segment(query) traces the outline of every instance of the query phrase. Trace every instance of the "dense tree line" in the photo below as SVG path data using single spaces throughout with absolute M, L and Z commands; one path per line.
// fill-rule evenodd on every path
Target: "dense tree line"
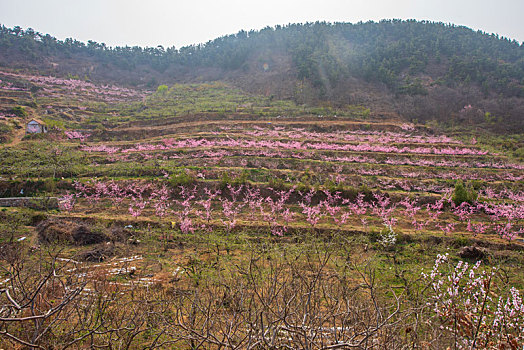
M 487 94 L 491 91 L 509 96 L 524 96 L 524 46 L 513 40 L 479 32 L 464 27 L 421 21 L 384 20 L 378 23 L 372 22 L 354 24 L 321 22 L 270 27 L 257 31 L 241 31 L 236 34 L 221 37 L 203 44 L 193 45 L 180 48 L 146 47 L 111 47 L 92 41 L 85 43 L 72 39 L 58 40 L 48 34 L 41 34 L 31 29 L 23 30 L 19 27 L 9 28 L 2 26 L 0 32 L 0 47 L 2 51 L 16 49 L 30 59 L 38 59 L 42 56 L 73 57 L 77 55 L 89 56 L 104 64 L 110 64 L 124 70 L 131 70 L 140 65 L 146 65 L 161 72 L 170 66 L 203 67 L 209 66 L 229 70 L 243 69 L 251 57 L 264 54 L 283 53 L 291 56 L 298 79 L 306 79 L 321 89 L 326 83 L 335 84 L 349 75 L 360 77 L 370 81 L 378 81 L 399 92 L 424 94 L 424 89 L 416 85 L 411 78 L 427 71 L 428 65 L 443 65 L 444 69 L 439 76 L 433 76 L 447 84 L 462 82 L 479 84 Z

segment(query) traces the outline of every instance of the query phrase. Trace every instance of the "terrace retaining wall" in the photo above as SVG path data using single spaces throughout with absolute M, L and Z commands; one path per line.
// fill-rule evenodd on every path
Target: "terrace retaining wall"
M 12 197 L 10 198 L 0 198 L 0 207 L 22 207 L 35 208 L 58 209 L 58 201 L 56 197 Z

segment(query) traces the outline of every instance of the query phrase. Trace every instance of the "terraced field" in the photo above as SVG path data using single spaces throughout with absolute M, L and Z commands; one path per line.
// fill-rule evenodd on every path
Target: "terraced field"
M 0 317 L 0 344 L 67 348 L 86 346 L 134 348 L 298 348 L 321 349 L 350 348 L 473 348 L 481 342 L 485 348 L 511 348 L 523 342 L 524 308 L 518 292 L 523 286 L 524 164 L 485 135 L 410 123 L 353 105 L 342 108 L 297 106 L 290 102 L 246 94 L 223 84 L 179 85 L 151 92 L 96 85 L 75 79 L 67 80 L 3 72 L 2 108 L 4 123 L 12 128 L 38 116 L 54 129 L 47 135 L 28 137 L 1 148 L 0 196 L 59 197 L 60 209 L 3 208 L 2 213 L 2 268 L 0 298 L 10 311 Z M 10 114 L 15 106 L 23 106 L 28 115 Z M 29 306 L 34 294 L 42 299 L 36 309 Z M 18 137 L 13 131 L 6 139 Z

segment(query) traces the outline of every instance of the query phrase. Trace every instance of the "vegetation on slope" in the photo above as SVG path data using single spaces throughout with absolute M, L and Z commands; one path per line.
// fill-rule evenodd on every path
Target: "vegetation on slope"
M 293 24 L 224 36 L 203 44 L 174 48 L 111 47 L 90 41 L 86 44 L 72 39 L 61 41 L 49 36 L 16 27 L 12 29 L 2 27 L 0 34 L 0 64 L 9 67 L 33 67 L 51 74 L 71 74 L 88 79 L 144 85 L 154 88 L 160 83 L 227 80 L 244 89 L 310 104 L 328 103 L 340 106 L 347 104 L 362 104 L 384 112 L 393 112 L 412 119 L 424 120 L 436 118 L 451 124 L 456 123 L 476 124 L 489 119 L 492 128 L 521 127 L 524 114 L 524 47 L 517 42 L 461 27 L 439 23 L 392 20 L 376 23 L 322 23 Z M 472 110 L 462 111 L 463 107 L 470 105 Z

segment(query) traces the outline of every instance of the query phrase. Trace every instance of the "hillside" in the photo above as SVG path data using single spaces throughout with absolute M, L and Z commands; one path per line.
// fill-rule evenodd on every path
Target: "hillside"
M 462 28 L 430 23 L 392 21 L 379 23 L 294 25 L 225 37 L 200 46 L 175 49 L 108 48 L 101 44 L 61 41 L 29 31 L 3 28 L 0 42 L 0 349 L 323 349 L 521 349 L 524 345 L 524 144 L 522 112 L 522 45 Z M 26 133 L 26 124 L 36 118 L 48 127 L 48 133 Z
M 115 83 L 150 89 L 162 84 L 224 81 L 246 91 L 277 99 L 292 100 L 298 104 L 342 107 L 348 104 L 367 106 L 375 114 L 397 115 L 412 121 L 435 120 L 446 126 L 464 125 L 479 126 L 497 131 L 521 131 L 524 125 L 524 46 L 514 41 L 456 26 L 426 22 L 392 20 L 354 24 L 346 23 L 321 23 L 293 24 L 225 36 L 203 44 L 179 48 L 110 47 L 91 41 L 86 44 L 72 39 L 60 41 L 50 36 L 19 28 L 2 28 L 0 35 L 0 66 L 4 68 L 24 69 L 42 74 L 63 77 L 71 76 L 94 82 Z
M 29 197 L 29 208 L 0 208 L 0 289 L 0 347 L 10 349 L 28 345 L 45 349 L 110 348 L 125 342 L 128 349 L 298 349 L 375 348 L 375 343 L 386 349 L 414 348 L 469 349 L 477 338 L 483 349 L 519 349 L 524 343 L 524 310 L 521 297 L 524 284 L 524 165 L 510 153 L 492 146 L 496 138 L 462 133 L 444 134 L 426 125 L 372 116 L 369 109 L 310 107 L 246 93 L 223 83 L 177 84 L 144 93 L 116 86 L 102 86 L 76 80 L 0 72 L 0 79 L 17 79 L 37 91 L 11 91 L 12 110 L 27 112 L 28 116 L 7 116 L 21 125 L 33 115 L 41 115 L 51 128 L 49 134 L 30 136 L 0 148 L 0 205 L 11 205 L 14 197 Z M 33 312 L 30 300 L 46 300 Z M 465 321 L 454 324 L 456 313 Z

